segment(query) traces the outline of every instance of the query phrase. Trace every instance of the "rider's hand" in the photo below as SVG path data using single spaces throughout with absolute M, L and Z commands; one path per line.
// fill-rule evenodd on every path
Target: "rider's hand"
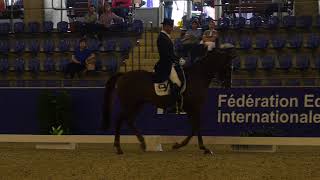
M 182 58 L 179 59 L 179 63 L 182 67 L 186 62 L 186 60 Z

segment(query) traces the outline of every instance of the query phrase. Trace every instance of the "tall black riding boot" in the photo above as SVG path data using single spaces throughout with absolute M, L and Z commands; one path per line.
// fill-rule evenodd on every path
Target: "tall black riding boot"
M 171 110 L 173 110 L 173 112 L 177 113 L 181 112 L 181 108 L 182 98 L 180 94 L 180 89 L 178 85 L 176 84 L 171 84 L 171 96 L 174 102 L 175 102 L 174 105 Z

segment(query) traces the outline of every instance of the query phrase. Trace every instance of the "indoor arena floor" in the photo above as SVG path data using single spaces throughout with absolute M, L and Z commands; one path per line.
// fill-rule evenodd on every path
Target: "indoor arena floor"
M 164 145 L 164 152 L 141 152 L 137 144 L 123 144 L 124 155 L 116 155 L 111 144 L 80 144 L 76 150 L 38 150 L 34 148 L 34 144 L 1 143 L 0 146 L 0 179 L 17 180 L 34 180 L 39 179 L 62 180 L 67 179 L 82 180 L 120 180 L 124 179 L 133 180 L 198 180 L 267 180 L 271 179 L 292 180 L 320 180 L 320 147 L 291 147 L 279 146 L 276 153 L 240 153 L 232 152 L 228 146 L 207 146 L 215 151 L 215 156 L 210 156 L 202 154 L 198 149 L 196 145 L 190 145 L 180 150 L 176 151 L 171 150 L 169 145 Z

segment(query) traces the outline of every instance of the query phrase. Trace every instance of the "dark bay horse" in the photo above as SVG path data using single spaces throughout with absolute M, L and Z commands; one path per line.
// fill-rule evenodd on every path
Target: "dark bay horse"
M 133 129 L 141 145 L 141 149 L 146 150 L 146 145 L 144 139 L 135 126 L 135 120 L 137 115 L 145 103 L 150 103 L 160 108 L 165 108 L 174 104 L 173 100 L 168 96 L 156 96 L 152 79 L 153 74 L 151 72 L 143 71 L 132 71 L 124 74 L 119 73 L 111 77 L 108 81 L 105 88 L 104 110 L 103 114 L 104 128 L 108 128 L 111 117 L 112 100 L 113 98 L 112 93 L 114 89 L 118 97 L 121 105 L 120 113 L 117 117 L 115 126 L 115 136 L 114 145 L 118 154 L 124 154 L 120 146 L 120 130 L 123 122 L 127 121 L 129 127 Z M 221 82 L 224 87 L 231 87 L 231 78 L 232 60 L 235 56 L 234 50 L 221 51 L 216 50 L 211 52 L 190 67 L 185 68 L 185 74 L 187 83 L 186 90 L 183 95 L 184 97 L 184 109 L 189 119 L 191 120 L 192 130 L 191 134 L 184 140 L 180 143 L 176 143 L 172 148 L 176 149 L 180 148 L 188 144 L 193 135 L 198 135 L 198 140 L 199 148 L 208 154 L 213 154 L 210 150 L 204 146 L 200 130 L 200 113 L 203 105 L 207 97 L 207 92 L 212 78 L 216 78 Z

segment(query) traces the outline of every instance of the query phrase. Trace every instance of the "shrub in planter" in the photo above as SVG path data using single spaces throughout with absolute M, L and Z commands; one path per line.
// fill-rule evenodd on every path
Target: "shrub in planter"
M 54 93 L 53 92 L 49 90 L 45 90 L 40 94 L 38 104 L 38 117 L 40 130 L 40 134 L 70 134 L 71 118 L 72 120 L 71 112 L 72 108 L 71 107 L 71 98 L 69 94 L 65 91 L 58 92 Z

